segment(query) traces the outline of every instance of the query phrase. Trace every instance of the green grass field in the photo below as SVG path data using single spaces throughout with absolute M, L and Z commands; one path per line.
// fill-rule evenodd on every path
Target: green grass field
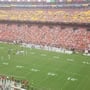
M 26 48 L 22 48 L 18 45 L 4 44 L 0 43 L 0 74 L 1 74 L 9 76 L 13 76 L 20 79 L 25 79 L 29 80 L 31 86 L 32 85 L 35 89 L 36 90 L 90 90 L 90 57 L 88 56 L 84 56 L 80 54 L 73 54 L 71 55 L 58 53 L 41 50 Z M 16 52 L 18 51 L 21 50 L 25 51 L 25 54 L 17 54 L 16 56 Z M 13 51 L 9 52 L 10 56 L 9 58 L 8 54 L 8 49 L 10 49 Z

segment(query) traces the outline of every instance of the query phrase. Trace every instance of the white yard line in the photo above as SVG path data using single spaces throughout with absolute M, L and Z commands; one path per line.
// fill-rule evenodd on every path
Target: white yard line
M 73 59 L 69 59 L 68 57 L 67 61 L 72 62 L 75 60 Z
M 46 54 L 39 54 L 42 56 L 46 56 Z
M 53 58 L 58 59 L 59 59 L 59 56 L 53 56 Z
M 57 76 L 57 74 L 52 72 L 48 72 L 48 74 L 46 75 L 51 76 Z
M 37 68 L 32 68 L 31 71 L 35 72 L 39 72 L 41 70 L 35 69 Z
M 67 80 L 73 81 L 77 81 L 78 79 L 70 77 L 68 77 Z
M 34 52 L 30 52 L 30 54 L 34 55 L 36 53 Z
M 10 63 L 5 62 L 1 63 L 4 65 L 8 65 Z
M 20 68 L 21 69 L 25 67 L 21 65 L 17 65 L 16 68 Z
M 90 64 L 88 61 L 84 61 L 81 63 L 86 64 Z

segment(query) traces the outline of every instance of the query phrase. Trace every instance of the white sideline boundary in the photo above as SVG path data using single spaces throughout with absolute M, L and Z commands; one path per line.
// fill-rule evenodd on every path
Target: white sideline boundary
M 50 51 L 63 53 L 68 54 L 73 54 L 73 51 L 71 50 L 60 47 L 60 48 L 50 46 L 44 45 L 46 46 L 35 44 L 29 44 L 23 43 L 20 45 L 21 47 L 32 48 L 41 49 Z M 7 42 L 0 41 L 0 43 L 6 43 L 13 44 L 15 43 Z M 90 56 L 90 53 L 85 54 L 87 53 L 83 53 L 84 56 Z
M 73 51 L 62 48 L 58 48 L 45 45 L 46 46 L 41 45 L 31 44 L 22 43 L 21 47 L 22 45 L 22 47 L 31 48 L 41 49 L 50 51 L 63 53 L 70 54 L 74 53 L 73 52 Z

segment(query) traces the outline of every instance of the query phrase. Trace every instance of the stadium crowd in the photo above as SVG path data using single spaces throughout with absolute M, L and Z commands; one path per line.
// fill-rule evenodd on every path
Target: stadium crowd
M 90 28 L 82 27 L 65 26 L 59 25 L 54 25 L 32 24 L 24 24 L 26 23 L 21 24 L 17 24 L 13 23 L 14 24 L 0 24 L 0 41 L 7 41 L 11 42 L 14 41 L 18 41 L 23 43 L 26 42 L 24 43 L 29 43 L 33 44 L 40 45 L 54 46 L 59 48 L 61 47 L 69 49 L 73 49 L 83 51 L 86 49 L 89 50 L 90 48 Z
M 30 9 L 26 8 L 28 9 L 6 9 L 2 10 L 1 8 L 0 13 L 0 20 L 15 20 L 28 21 L 26 20 L 31 21 L 40 21 L 47 22 L 45 21 L 55 22 L 53 21 L 58 22 L 70 22 L 74 23 L 72 22 L 78 23 L 76 22 L 81 23 L 89 23 L 90 21 L 90 10 L 86 8 L 78 9 L 73 9 L 75 10 L 71 9 Z
M 28 83 L 28 81 L 26 80 L 18 80 L 13 77 L 9 77 L 4 75 L 0 75 L 0 90 L 29 90 Z

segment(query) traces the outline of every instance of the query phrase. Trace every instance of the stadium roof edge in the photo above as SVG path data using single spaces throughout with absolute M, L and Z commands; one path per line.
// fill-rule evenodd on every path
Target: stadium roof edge
M 0 7 L 6 8 L 4 7 L 14 8 L 12 7 L 17 8 L 68 8 L 72 7 L 76 8 L 85 7 L 90 7 L 90 2 L 78 3 L 58 3 L 60 2 L 56 3 L 44 3 L 46 2 L 42 3 L 44 2 L 39 3 L 37 2 L 38 3 L 32 2 L 0 2 Z

